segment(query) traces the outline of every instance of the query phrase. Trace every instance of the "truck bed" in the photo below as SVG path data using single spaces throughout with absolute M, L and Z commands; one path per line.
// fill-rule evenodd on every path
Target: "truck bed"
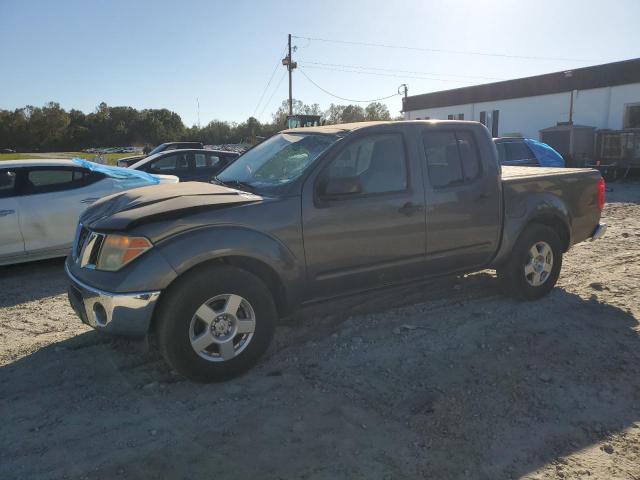
M 568 246 L 590 238 L 596 225 L 598 224 L 600 212 L 597 206 L 598 198 L 598 184 L 601 177 L 599 171 L 588 168 L 550 168 L 502 166 L 502 181 L 505 217 L 505 226 L 508 230 L 511 221 L 530 214 L 534 210 L 544 209 L 545 205 L 552 206 L 558 211 L 564 212 L 565 217 L 570 226 L 570 237 Z

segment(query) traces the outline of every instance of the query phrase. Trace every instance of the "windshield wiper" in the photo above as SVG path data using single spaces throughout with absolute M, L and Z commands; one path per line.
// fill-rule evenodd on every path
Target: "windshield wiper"
M 237 180 L 232 180 L 224 181 L 220 179 L 216 176 L 213 180 L 221 185 L 236 188 L 242 190 L 247 190 L 252 193 L 255 191 L 255 187 L 249 183 Z

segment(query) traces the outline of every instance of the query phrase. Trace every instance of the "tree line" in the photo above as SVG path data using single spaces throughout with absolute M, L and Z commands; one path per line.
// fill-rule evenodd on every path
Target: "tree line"
M 123 106 L 109 106 L 103 102 L 92 112 L 87 114 L 75 108 L 67 111 L 55 102 L 50 102 L 41 107 L 27 106 L 12 111 L 0 109 L 0 148 L 11 148 L 20 151 L 74 151 L 92 147 L 134 146 L 152 146 L 169 141 L 199 141 L 213 145 L 247 142 L 256 137 L 265 137 L 285 128 L 288 111 L 288 103 L 285 99 L 273 115 L 271 122 L 262 123 L 252 116 L 242 123 L 214 120 L 201 127 L 195 125 L 187 128 L 178 114 L 167 109 L 139 109 Z M 390 120 L 391 116 L 386 106 L 379 103 L 372 103 L 364 107 L 357 105 L 331 105 L 325 112 L 316 104 L 308 105 L 298 100 L 293 100 L 293 109 L 296 114 L 322 115 L 327 123 L 343 123 L 370 120 Z

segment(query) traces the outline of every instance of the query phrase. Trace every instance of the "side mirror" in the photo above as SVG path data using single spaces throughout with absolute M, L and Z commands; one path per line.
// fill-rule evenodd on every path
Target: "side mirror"
M 362 186 L 359 177 L 339 177 L 335 178 L 330 178 L 324 182 L 320 190 L 320 196 L 326 199 L 337 198 L 362 193 Z

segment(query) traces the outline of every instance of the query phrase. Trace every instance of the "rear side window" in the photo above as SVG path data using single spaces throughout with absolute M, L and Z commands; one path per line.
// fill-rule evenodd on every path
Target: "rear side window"
M 455 134 L 452 132 L 431 132 L 427 133 L 423 133 L 423 142 L 426 154 L 429 177 L 431 182 L 432 186 L 438 188 L 462 184 L 463 182 L 462 165 L 458 150 Z
M 523 142 L 506 142 L 502 145 L 504 145 L 505 153 L 505 157 L 507 161 L 513 161 L 530 159 L 534 157 L 531 151 L 527 145 Z
M 27 171 L 25 182 L 25 189 L 27 194 L 47 193 L 77 188 L 86 185 L 86 179 L 87 175 L 83 170 L 74 168 L 57 168 L 32 168 Z
M 481 172 L 480 161 L 476 144 L 472 133 L 467 131 L 443 131 L 439 132 L 424 132 L 422 137 L 425 151 L 430 182 L 434 188 L 440 188 L 464 184 L 466 182 L 470 182 L 479 176 Z
M 329 178 L 344 177 L 359 177 L 362 185 L 363 194 L 382 193 L 405 190 L 407 186 L 407 171 L 404 144 L 400 134 L 382 134 L 368 136 L 353 142 L 344 149 L 329 165 L 327 174 Z
M 179 170 L 188 168 L 188 159 L 186 153 L 182 153 L 180 154 L 176 154 L 168 155 L 155 161 L 151 163 L 150 168 L 152 171 L 161 172 L 167 172 Z
M 0 198 L 4 198 L 11 197 L 16 195 L 16 182 L 17 172 L 14 170 L 2 169 L 4 170 L 0 170 Z
M 472 181 L 480 175 L 480 162 L 474 138 L 471 132 L 467 131 L 460 131 L 456 133 L 458 143 L 459 151 L 462 162 L 463 177 L 465 181 Z
M 195 168 L 197 169 L 214 167 L 220 162 L 220 158 L 216 155 L 207 154 L 203 153 L 197 153 L 194 155 L 195 161 Z

